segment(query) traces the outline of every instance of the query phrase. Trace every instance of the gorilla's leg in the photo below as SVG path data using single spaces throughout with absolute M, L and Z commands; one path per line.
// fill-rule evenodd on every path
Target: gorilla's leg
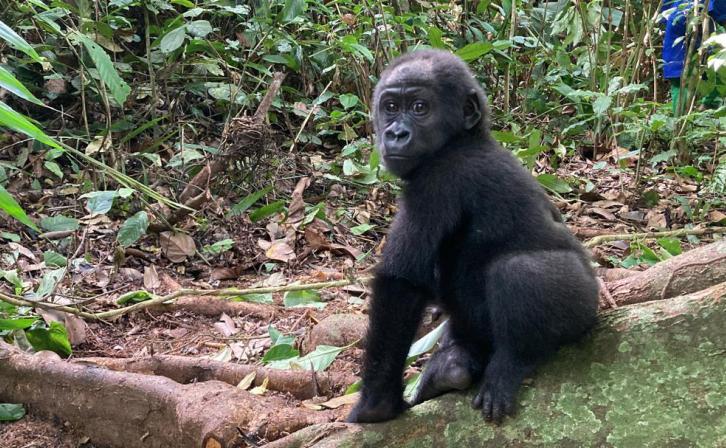
M 485 273 L 485 292 L 494 351 L 484 373 L 484 378 L 479 391 L 472 403 L 475 408 L 481 408 L 485 419 L 500 422 L 504 416 L 514 412 L 517 393 L 522 380 L 541 362 L 556 351 L 560 345 L 575 340 L 595 324 L 599 288 L 596 281 L 590 274 L 585 259 L 576 251 L 540 251 L 526 254 L 507 255 L 492 262 Z
M 434 353 L 426 365 L 418 388 L 411 404 L 415 405 L 450 391 L 455 390 L 464 390 L 479 381 L 483 370 L 481 361 L 463 341 L 457 340 L 451 330 L 451 322 L 449 322 L 438 348 Z

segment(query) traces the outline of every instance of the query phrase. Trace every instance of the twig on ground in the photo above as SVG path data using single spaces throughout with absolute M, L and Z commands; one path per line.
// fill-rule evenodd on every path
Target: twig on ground
M 690 235 L 700 235 L 726 232 L 726 227 L 706 227 L 708 228 L 692 229 L 681 229 L 669 231 L 635 233 L 625 234 L 610 234 L 597 236 L 585 242 L 583 246 L 590 248 L 607 242 L 621 240 L 628 241 L 638 239 L 650 239 L 664 237 L 678 237 Z

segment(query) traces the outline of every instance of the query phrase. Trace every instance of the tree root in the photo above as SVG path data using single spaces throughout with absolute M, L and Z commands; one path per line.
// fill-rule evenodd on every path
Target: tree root
M 329 422 L 337 419 L 339 411 L 311 411 L 305 408 L 290 408 L 285 399 L 272 396 L 260 397 L 220 381 L 208 381 L 183 385 L 165 377 L 112 371 L 97 367 L 66 362 L 48 357 L 30 355 L 0 341 L 0 402 L 24 403 L 35 413 L 54 416 L 70 423 L 92 438 L 95 443 L 116 447 L 131 448 L 135 447 L 154 448 L 180 447 L 229 448 L 240 446 L 243 439 L 273 440 L 312 424 Z
M 331 396 L 339 393 L 345 388 L 355 382 L 358 378 L 351 374 L 326 373 L 294 370 L 284 370 L 218 361 L 209 359 L 170 355 L 155 355 L 150 357 L 140 358 L 107 358 L 99 357 L 79 358 L 72 361 L 81 364 L 90 364 L 113 370 L 163 376 L 183 384 L 215 380 L 237 386 L 248 374 L 255 373 L 254 385 L 259 386 L 267 379 L 267 389 L 289 393 L 302 401 L 317 396 Z

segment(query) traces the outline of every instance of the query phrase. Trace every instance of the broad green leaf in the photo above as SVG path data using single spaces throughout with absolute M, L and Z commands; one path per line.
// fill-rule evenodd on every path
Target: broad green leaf
M 361 235 L 367 232 L 375 227 L 374 225 L 368 224 L 362 224 L 357 226 L 350 228 L 351 233 L 354 235 Z
M 11 47 L 24 53 L 30 57 L 36 62 L 43 63 L 44 59 L 40 57 L 31 45 L 15 32 L 7 25 L 4 22 L 0 21 L 0 38 L 6 41 Z
M 4 270 L 0 269 L 0 278 L 6 281 L 12 285 L 15 289 L 17 293 L 21 292 L 23 288 L 23 283 L 18 274 L 17 270 Z
M 44 251 L 44 261 L 46 266 L 51 267 L 63 267 L 67 266 L 67 258 L 64 256 L 54 251 Z
M 302 368 L 309 369 L 311 365 L 314 371 L 321 371 L 327 369 L 341 352 L 348 347 L 339 347 L 324 345 L 318 345 L 315 350 L 302 357 L 297 362 Z
M 40 226 L 46 231 L 50 232 L 55 231 L 76 231 L 79 227 L 79 220 L 74 218 L 63 216 L 65 215 L 58 215 L 56 216 L 43 218 L 40 222 Z
M 36 291 L 30 295 L 32 298 L 39 299 L 49 296 L 55 289 L 58 282 L 62 279 L 65 274 L 66 270 L 65 268 L 62 268 L 50 271 L 49 271 L 44 274 Z
M 25 416 L 25 410 L 22 404 L 0 403 L 0 421 L 16 421 L 20 419 Z
M 36 126 L 26 117 L 18 113 L 8 106 L 4 102 L 0 101 L 0 126 L 9 128 L 27 135 L 47 145 L 55 148 L 62 149 L 60 145 Z
M 15 219 L 36 231 L 39 231 L 38 227 L 33 223 L 22 208 L 6 190 L 1 184 L 0 186 L 0 209 Z
M 80 40 L 86 48 L 98 72 L 100 77 L 110 90 L 113 97 L 119 105 L 123 105 L 131 90 L 127 83 L 122 79 L 114 67 L 110 58 L 104 49 L 84 34 L 74 32 L 74 36 Z
M 286 0 L 284 7 L 280 15 L 280 20 L 284 23 L 290 22 L 299 16 L 303 14 L 305 7 L 305 0 Z
M 266 304 L 274 304 L 272 293 L 260 293 L 258 294 L 246 294 L 230 298 L 229 300 L 234 301 L 242 301 L 255 303 Z
M 596 99 L 593 102 L 593 112 L 598 115 L 604 115 L 610 107 L 613 98 L 605 95 L 598 95 Z
M 23 330 L 33 325 L 39 318 L 17 318 L 15 319 L 0 319 L 0 330 Z
M 0 66 L 0 87 L 5 89 L 21 98 L 39 105 L 44 106 L 44 104 L 37 98 L 19 81 L 8 71 Z
M 672 256 L 678 255 L 682 253 L 682 248 L 680 240 L 677 238 L 668 237 L 664 237 L 657 240 L 658 244 L 664 249 Z
M 318 308 L 323 308 L 326 304 L 321 301 L 319 293 L 313 290 L 300 290 L 298 291 L 290 291 L 285 293 L 283 300 L 284 306 L 289 308 L 294 307 L 301 307 L 310 306 Z
M 198 20 L 190 22 L 186 25 L 186 29 L 192 36 L 200 38 L 204 38 L 213 31 L 213 29 L 209 21 L 205 20 Z
M 356 95 L 352 94 L 342 94 L 338 97 L 341 103 L 345 109 L 349 109 L 355 106 L 359 102 L 359 98 Z
M 297 357 L 299 355 L 299 351 L 295 349 L 292 345 L 288 344 L 279 344 L 270 348 L 265 354 L 262 359 L 262 363 L 269 363 L 273 361 L 277 361 L 284 360 Z
M 428 29 L 427 34 L 428 39 L 431 46 L 435 48 L 445 48 L 445 45 L 442 39 L 443 32 L 438 27 L 433 26 Z
M 136 291 L 132 291 L 124 294 L 117 298 L 116 303 L 119 305 L 123 305 L 127 303 L 137 303 L 146 301 L 151 299 L 155 297 L 155 295 L 147 291 L 141 290 Z
M 43 325 L 37 325 L 36 327 L 26 330 L 26 335 L 28 340 L 36 351 L 46 350 L 50 350 L 57 353 L 62 356 L 66 357 L 72 355 L 72 350 L 65 327 L 60 322 L 51 322 L 47 328 Z
M 249 214 L 249 216 L 252 222 L 256 222 L 261 220 L 274 214 L 284 210 L 285 202 L 281 200 L 278 200 L 262 207 Z
M 431 350 L 444 332 L 445 326 L 448 321 L 445 321 L 437 326 L 436 328 L 425 335 L 411 345 L 407 357 L 411 357 L 418 356 Z
M 82 199 L 88 199 L 87 207 L 93 215 L 104 214 L 111 210 L 115 198 L 118 197 L 124 198 L 132 194 L 134 190 L 126 188 L 122 188 L 118 190 L 104 191 L 96 191 L 84 194 L 79 197 Z
M 293 345 L 295 340 L 295 335 L 285 335 L 274 327 L 272 324 L 268 328 L 268 332 L 273 345 L 280 345 L 284 344 Z
M 272 190 L 272 186 L 268 186 L 261 190 L 252 193 L 245 197 L 241 201 L 234 205 L 228 213 L 229 216 L 234 216 L 242 214 L 259 200 L 267 194 Z
M 162 38 L 159 46 L 160 50 L 164 53 L 170 53 L 176 50 L 181 47 L 184 42 L 186 35 L 186 27 L 183 25 L 169 32 Z
M 128 247 L 132 245 L 146 233 L 149 223 L 148 215 L 145 211 L 141 211 L 124 221 L 120 228 L 117 235 L 117 241 L 124 247 Z
M 569 184 L 556 176 L 548 173 L 544 173 L 537 176 L 537 179 L 543 187 L 554 192 L 562 194 L 571 192 L 572 190 Z
M 465 61 L 469 62 L 475 60 L 488 53 L 493 49 L 493 45 L 489 42 L 476 42 L 469 44 L 462 48 L 457 50 L 455 54 Z
M 407 380 L 405 384 L 404 395 L 404 399 L 410 400 L 414 397 L 415 393 L 419 386 L 422 377 L 421 373 L 417 373 Z
M 45 161 L 43 166 L 59 178 L 62 179 L 63 177 L 63 173 L 60 167 L 56 162 L 50 161 Z
M 207 245 L 203 247 L 203 251 L 210 254 L 214 255 L 218 255 L 231 249 L 234 245 L 234 240 L 230 239 L 226 239 L 215 242 L 213 245 Z

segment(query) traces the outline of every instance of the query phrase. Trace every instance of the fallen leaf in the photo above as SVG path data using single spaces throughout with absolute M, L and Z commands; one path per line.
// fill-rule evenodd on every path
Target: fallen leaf
M 266 393 L 268 384 L 269 383 L 269 379 L 270 378 L 266 377 L 261 385 L 254 388 L 250 390 L 250 393 L 257 395 L 262 395 Z
M 12 251 L 16 251 L 20 254 L 30 259 L 34 262 L 37 262 L 37 260 L 33 253 L 30 250 L 23 246 L 17 243 L 11 242 L 9 242 L 8 245 Z
M 278 240 L 271 243 L 269 247 L 266 249 L 265 254 L 269 259 L 274 260 L 285 262 L 288 262 L 296 258 L 295 252 L 285 240 Z
M 224 336 L 229 337 L 239 332 L 239 329 L 232 318 L 225 313 L 220 316 L 220 320 L 214 324 L 214 328 Z
M 338 397 L 333 398 L 327 401 L 319 404 L 323 407 L 329 409 L 335 409 L 344 405 L 353 404 L 357 402 L 359 398 L 360 392 L 356 392 L 354 393 L 345 395 Z
M 252 371 L 254 372 L 251 372 L 247 375 L 237 384 L 237 388 L 244 389 L 242 390 L 247 390 L 253 383 L 256 376 L 256 372 Z
M 187 234 L 176 232 L 165 231 L 160 234 L 160 244 L 162 252 L 168 259 L 174 263 L 179 263 L 185 261 L 187 257 L 193 256 L 196 252 L 196 246 L 194 240 Z
M 287 222 L 294 226 L 299 226 L 305 216 L 304 209 L 305 205 L 303 199 L 303 192 L 310 184 L 310 177 L 304 177 L 299 180 L 294 189 L 288 211 L 288 215 Z
M 145 267 L 143 276 L 144 280 L 144 287 L 149 290 L 154 290 L 158 289 L 161 285 L 156 267 L 153 264 Z

